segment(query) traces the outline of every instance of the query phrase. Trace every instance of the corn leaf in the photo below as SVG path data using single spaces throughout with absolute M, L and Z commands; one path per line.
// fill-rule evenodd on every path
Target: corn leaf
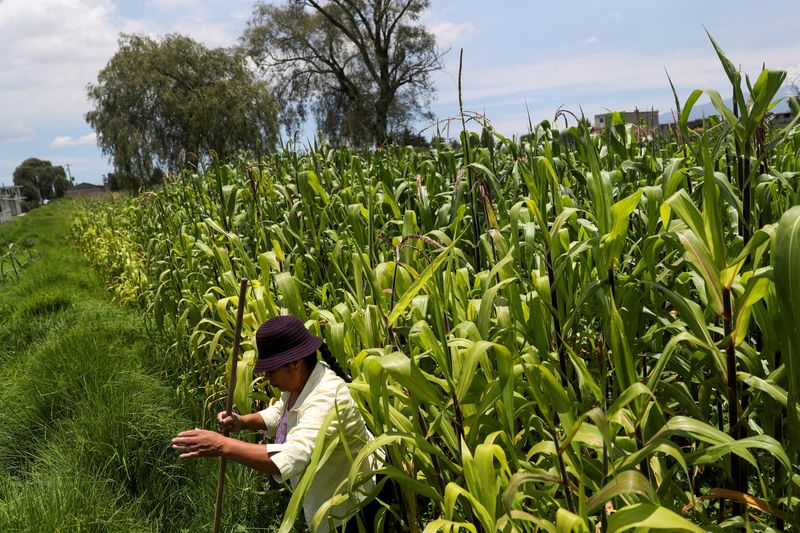
M 704 530 L 667 508 L 652 504 L 639 503 L 622 508 L 610 516 L 608 522 L 608 532 L 620 532 L 634 529 L 653 530 L 663 530 L 675 532 L 703 533 Z

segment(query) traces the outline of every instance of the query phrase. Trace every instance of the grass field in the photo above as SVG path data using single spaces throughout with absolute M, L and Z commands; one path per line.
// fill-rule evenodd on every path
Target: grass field
M 169 347 L 147 325 L 143 313 L 111 302 L 102 285 L 68 241 L 68 225 L 75 206 L 69 201 L 61 201 L 39 209 L 0 227 L 0 251 L 13 243 L 32 252 L 32 259 L 20 269 L 19 276 L 0 285 L 0 505 L 0 531 L 207 531 L 213 519 L 216 462 L 180 462 L 168 443 L 175 433 L 192 425 L 177 401 L 174 389 L 159 376 Z M 249 530 L 269 531 L 281 500 L 252 494 L 263 490 L 264 476 L 255 477 L 233 465 L 226 489 L 225 524 L 238 524 Z

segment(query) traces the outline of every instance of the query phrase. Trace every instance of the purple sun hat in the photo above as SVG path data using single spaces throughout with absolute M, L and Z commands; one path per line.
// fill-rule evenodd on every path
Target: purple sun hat
M 291 362 L 299 360 L 317 351 L 323 345 L 323 339 L 311 334 L 300 319 L 291 315 L 273 317 L 263 323 L 256 332 L 256 342 L 258 355 L 253 372 L 270 372 Z

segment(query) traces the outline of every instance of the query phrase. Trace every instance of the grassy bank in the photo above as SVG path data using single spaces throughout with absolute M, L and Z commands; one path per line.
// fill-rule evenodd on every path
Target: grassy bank
M 177 431 L 195 425 L 176 399 L 173 387 L 158 376 L 169 348 L 148 326 L 142 313 L 111 302 L 102 285 L 68 241 L 69 222 L 74 206 L 66 200 L 36 210 L 0 227 L 0 251 L 12 242 L 33 252 L 33 259 L 19 271 L 19 279 L 13 278 L 0 285 L 0 413 L 0 522 L 3 531 L 209 531 L 213 516 L 216 461 L 179 461 L 170 446 L 170 439 Z M 275 508 L 267 497 L 257 497 L 264 479 L 234 466 L 227 486 L 224 524 L 239 530 L 271 530 Z

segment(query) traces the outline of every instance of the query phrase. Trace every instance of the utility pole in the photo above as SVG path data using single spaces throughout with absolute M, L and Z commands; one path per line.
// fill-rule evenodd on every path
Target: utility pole
M 73 186 L 74 186 L 74 179 L 71 174 L 70 165 L 71 164 L 64 164 L 63 167 L 66 168 L 69 179 Z

